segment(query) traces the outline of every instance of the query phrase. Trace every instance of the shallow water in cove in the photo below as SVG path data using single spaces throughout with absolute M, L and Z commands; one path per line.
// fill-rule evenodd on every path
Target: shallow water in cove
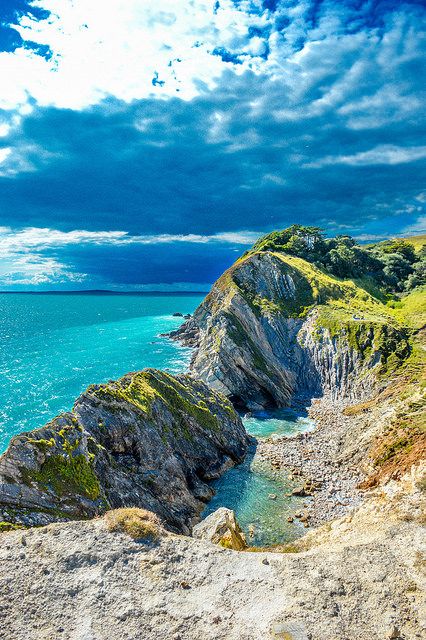
M 234 510 L 238 521 L 246 535 L 249 544 L 255 546 L 272 545 L 293 540 L 306 532 L 303 525 L 296 520 L 292 523 L 287 522 L 287 518 L 302 510 L 306 498 L 291 497 L 288 495 L 295 486 L 294 482 L 287 479 L 286 474 L 276 472 L 269 463 L 257 456 L 254 447 L 252 452 L 243 463 L 229 470 L 219 479 L 212 484 L 216 494 L 203 512 L 202 517 L 205 517 L 223 505 Z M 242 418 L 247 430 L 257 438 L 282 435 L 291 435 L 312 430 L 315 426 L 312 420 L 308 418 L 305 412 L 288 409 L 282 409 L 268 413 L 259 413 Z M 253 531 L 250 538 L 249 530 Z
M 75 399 L 89 384 L 105 382 L 119 377 L 128 372 L 150 367 L 165 369 L 173 373 L 183 371 L 187 367 L 190 351 L 167 339 L 159 338 L 158 334 L 177 328 L 182 322 L 182 318 L 173 316 L 173 312 L 192 313 L 202 299 L 202 295 L 118 295 L 90 293 L 84 294 L 0 294 L 0 453 L 6 448 L 11 437 L 17 433 L 39 427 L 62 411 L 70 409 Z

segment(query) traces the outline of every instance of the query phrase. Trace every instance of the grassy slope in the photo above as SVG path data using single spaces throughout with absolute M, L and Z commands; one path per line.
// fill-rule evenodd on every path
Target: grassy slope
M 291 275 L 296 284 L 297 301 L 283 300 L 266 300 L 251 298 L 247 301 L 256 306 L 258 311 L 280 311 L 292 316 L 304 317 L 311 308 L 317 307 L 325 323 L 356 322 L 360 321 L 398 326 L 405 326 L 415 330 L 420 328 L 426 324 L 426 288 L 419 288 L 397 301 L 390 300 L 370 278 L 356 279 L 340 279 L 321 270 L 314 265 L 300 258 L 278 252 L 270 252 L 281 262 L 283 274 Z M 239 267 L 255 255 L 268 255 L 268 252 L 250 251 L 236 261 L 232 267 L 226 271 L 216 283 L 216 288 L 225 294 L 225 298 L 221 300 L 217 308 L 222 308 L 237 292 L 247 299 L 247 293 L 236 284 L 234 274 Z M 210 293 L 211 302 L 215 302 L 212 297 Z
M 396 358 L 391 354 L 388 367 L 382 370 L 387 387 L 369 402 L 350 408 L 348 413 L 358 413 L 371 411 L 389 402 L 396 408 L 394 417 L 386 426 L 384 431 L 372 445 L 370 455 L 375 471 L 365 483 L 365 487 L 370 487 L 389 477 L 398 478 L 418 461 L 426 457 L 426 338 L 425 334 L 426 318 L 426 287 L 419 287 L 395 303 L 386 301 L 386 296 L 369 280 L 341 280 L 322 272 L 311 264 L 297 258 L 282 254 L 275 254 L 284 262 L 301 271 L 310 282 L 316 298 L 320 300 L 318 322 L 329 329 L 332 334 L 339 335 L 344 330 L 348 339 L 354 336 L 354 330 L 359 332 L 363 324 L 367 330 L 371 326 L 379 334 L 384 330 L 389 334 L 389 328 L 405 330 L 410 337 L 410 355 L 405 351 Z M 412 239 L 417 251 L 422 247 L 426 236 L 420 236 Z M 389 344 L 395 354 L 399 347 L 398 342 Z M 354 316 L 363 319 L 354 321 Z
M 401 236 L 397 236 L 389 239 L 392 240 L 404 240 L 412 244 L 417 252 L 426 244 L 426 234 L 419 234 L 421 235 L 407 236 L 405 237 Z M 382 244 L 382 242 L 388 242 L 386 239 L 385 241 L 365 244 L 361 247 L 371 247 L 377 244 Z
M 332 337 L 347 342 L 368 361 L 378 349 L 382 353 L 380 375 L 387 376 L 399 368 L 410 352 L 409 331 L 401 314 L 401 308 L 396 308 L 386 305 L 387 299 L 370 279 L 356 280 L 340 279 L 325 272 L 303 259 L 279 252 L 250 251 L 239 259 L 219 280 L 208 298 L 208 302 L 213 313 L 218 311 L 226 314 L 230 311 L 231 324 L 238 324 L 230 309 L 230 304 L 235 294 L 243 297 L 256 316 L 281 314 L 288 317 L 304 319 L 313 308 L 317 309 L 318 340 L 325 328 Z M 290 276 L 295 286 L 296 295 L 287 297 L 263 298 L 244 284 L 244 278 L 236 277 L 242 265 L 256 256 L 273 256 L 281 271 L 283 277 Z M 398 302 L 399 307 L 403 304 Z
M 347 311 L 352 314 L 357 312 L 369 315 L 372 321 L 377 320 L 393 321 L 398 322 L 398 315 L 394 310 L 384 304 L 385 297 L 381 294 L 373 282 L 368 280 L 346 280 L 338 278 L 319 269 L 315 265 L 297 257 L 277 252 L 271 252 L 282 264 L 283 274 L 289 274 L 301 284 L 305 285 L 304 299 L 300 300 L 300 291 L 297 292 L 299 300 L 298 307 L 299 315 L 305 315 L 307 307 L 324 304 L 331 305 L 343 312 Z M 266 256 L 269 252 L 256 252 L 248 253 L 237 260 L 217 281 L 215 287 L 226 295 L 226 301 L 236 292 L 241 290 L 236 283 L 233 277 L 235 271 L 245 262 L 257 255 Z M 276 304 L 281 305 L 281 310 L 285 313 L 285 301 L 275 300 Z M 296 309 L 288 309 L 293 316 Z M 206 299 L 213 301 L 210 293 Z
M 412 236 L 404 238 L 407 241 L 414 246 L 415 250 L 418 251 L 426 244 L 426 234 Z
M 258 253 L 266 253 L 252 250 L 240 258 L 220 279 L 217 284 L 219 290 L 226 294 L 215 308 L 221 308 L 223 302 L 230 301 L 235 293 L 241 294 L 259 314 L 279 312 L 294 316 L 305 317 L 308 311 L 314 307 L 318 308 L 318 324 L 329 329 L 332 334 L 337 336 L 352 337 L 355 347 L 359 344 L 366 332 L 372 328 L 379 337 L 395 328 L 394 337 L 400 331 L 409 337 L 411 352 L 407 358 L 407 350 L 402 350 L 398 357 L 390 360 L 392 365 L 383 370 L 383 383 L 386 387 L 368 402 L 348 408 L 348 415 L 372 411 L 389 403 L 396 408 L 395 415 L 379 438 L 372 445 L 370 456 L 376 470 L 364 486 L 372 486 L 384 478 L 397 477 L 410 468 L 412 464 L 426 456 L 426 416 L 425 405 L 426 375 L 426 345 L 424 328 L 426 324 L 426 288 L 419 288 L 397 301 L 390 300 L 371 279 L 343 280 L 328 274 L 303 259 L 277 252 L 272 254 L 282 262 L 283 274 L 290 274 L 295 282 L 299 300 L 297 305 L 281 300 L 268 301 L 250 298 L 236 283 L 232 275 L 238 267 Z M 418 251 L 426 241 L 426 235 L 407 238 Z M 398 351 L 398 342 L 387 340 L 392 352 Z
M 373 410 L 389 403 L 395 407 L 395 415 L 386 426 L 383 432 L 372 445 L 370 452 L 370 458 L 375 469 L 371 476 L 363 483 L 362 488 L 369 488 L 388 478 L 397 478 L 410 469 L 412 465 L 426 458 L 426 336 L 425 332 L 426 316 L 426 288 L 419 288 L 402 298 L 394 312 L 398 320 L 412 330 L 411 341 L 412 350 L 409 358 L 391 376 L 387 387 L 380 393 L 369 401 L 346 409 L 348 415 L 355 415 Z
M 426 323 L 426 288 L 419 288 L 397 301 L 389 300 L 371 279 L 343 280 L 327 274 L 303 259 L 277 252 L 272 254 L 282 262 L 283 273 L 291 274 L 299 292 L 304 291 L 298 306 L 281 300 L 267 301 L 248 299 L 245 291 L 238 287 L 234 279 L 234 273 L 241 265 L 259 252 L 250 251 L 239 259 L 219 280 L 215 286 L 226 296 L 219 300 L 212 295 L 213 311 L 225 308 L 236 292 L 242 295 L 251 306 L 255 305 L 257 313 L 279 312 L 303 318 L 311 308 L 318 308 L 318 323 L 329 329 L 332 334 L 339 336 L 345 331 L 344 339 L 351 334 L 359 344 L 359 331 L 372 329 L 379 334 L 392 328 L 403 331 L 410 335 L 411 352 L 408 358 L 406 352 L 384 371 L 383 383 L 386 387 L 370 401 L 347 408 L 348 415 L 368 412 L 389 403 L 397 408 L 395 416 L 378 439 L 372 446 L 370 456 L 376 471 L 364 486 L 372 486 L 382 479 L 390 476 L 397 477 L 426 455 L 426 417 L 424 397 L 426 386 L 426 345 L 422 329 Z M 426 235 L 408 239 L 419 249 Z

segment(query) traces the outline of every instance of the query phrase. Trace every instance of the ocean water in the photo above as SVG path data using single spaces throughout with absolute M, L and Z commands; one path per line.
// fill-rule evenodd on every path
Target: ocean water
M 6 448 L 11 437 L 18 433 L 39 427 L 62 411 L 70 409 L 76 397 L 90 384 L 104 382 L 145 367 L 155 367 L 175 373 L 184 371 L 189 364 L 190 350 L 158 335 L 181 325 L 182 318 L 173 316 L 173 312 L 192 313 L 201 301 L 202 295 L 116 295 L 92 294 L 0 294 L 0 453 Z M 266 545 L 292 540 L 305 532 L 300 523 L 288 524 L 287 517 L 301 510 L 301 499 L 287 496 L 294 485 L 272 469 L 268 463 L 259 459 L 253 450 L 244 463 L 228 471 L 213 485 L 217 493 L 207 506 L 203 515 L 207 515 L 222 505 L 232 508 L 246 533 L 254 526 L 254 535 L 249 542 L 254 545 Z M 257 413 L 243 418 L 247 431 L 258 438 L 310 430 L 314 425 L 303 412 L 286 409 L 268 413 Z
M 257 412 L 244 416 L 243 420 L 247 431 L 252 435 L 258 438 L 283 435 L 290 436 L 298 433 L 311 431 L 315 426 L 313 421 L 308 416 L 307 411 L 300 410 L 296 410 L 292 408 L 283 408 L 267 412 Z
M 0 294 L 0 453 L 6 448 L 12 435 L 41 426 L 62 411 L 70 409 L 74 400 L 89 384 L 105 382 L 119 377 L 128 372 L 148 367 L 162 368 L 173 373 L 182 371 L 187 367 L 190 355 L 189 350 L 157 335 L 177 327 L 182 323 L 182 318 L 173 316 L 173 312 L 192 313 L 202 300 L 202 295 L 134 295 L 88 294 Z
M 276 471 L 269 463 L 258 456 L 254 447 L 243 463 L 229 470 L 213 484 L 216 494 L 208 504 L 202 515 L 205 517 L 223 505 L 234 510 L 238 522 L 245 533 L 249 544 L 255 546 L 272 545 L 293 540 L 307 532 L 304 527 L 296 518 L 293 523 L 289 523 L 287 518 L 302 510 L 306 499 L 289 495 L 296 483 L 288 479 L 286 475 Z M 268 413 L 257 413 L 243 419 L 247 431 L 258 439 L 263 437 L 288 436 L 312 430 L 315 426 L 314 422 L 308 418 L 306 412 L 289 409 L 282 409 Z

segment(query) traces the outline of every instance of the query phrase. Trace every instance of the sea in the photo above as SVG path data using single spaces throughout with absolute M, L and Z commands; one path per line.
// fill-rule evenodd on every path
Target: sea
M 188 367 L 190 351 L 159 335 L 176 328 L 182 323 L 182 317 L 175 317 L 173 313 L 192 314 L 204 295 L 132 295 L 96 293 L 67 294 L 63 293 L 47 294 L 0 293 L 0 452 L 4 450 L 13 435 L 39 427 L 62 411 L 71 409 L 75 399 L 92 383 L 103 383 L 120 377 L 128 372 L 150 367 L 163 369 L 173 373 L 181 372 Z
M 48 293 L 44 294 L 0 293 L 0 453 L 6 449 L 12 436 L 42 426 L 61 412 L 72 408 L 74 400 L 91 384 L 114 380 L 129 372 L 152 366 L 175 374 L 187 370 L 192 351 L 160 335 L 177 328 L 184 319 L 173 314 L 192 314 L 205 294 L 119 294 L 103 292 L 81 293 Z M 266 462 L 260 461 L 253 450 L 243 464 L 227 472 L 213 485 L 217 493 L 207 506 L 203 515 L 207 515 L 220 506 L 232 507 L 245 532 L 252 531 L 252 545 L 266 545 L 292 540 L 302 533 L 300 525 L 287 523 L 287 516 L 297 510 L 297 499 L 289 497 L 290 483 L 277 474 Z M 242 416 L 247 430 L 257 438 L 278 435 L 288 435 L 312 429 L 314 425 L 303 411 L 286 410 Z

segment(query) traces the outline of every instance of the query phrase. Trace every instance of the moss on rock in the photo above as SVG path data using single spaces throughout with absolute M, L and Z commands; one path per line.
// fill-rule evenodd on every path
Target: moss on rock
M 24 526 L 9 522 L 1 521 L 0 521 L 0 533 L 12 531 L 22 529 L 23 527 Z
M 51 487 L 59 496 L 75 493 L 85 496 L 93 500 L 97 499 L 100 494 L 100 485 L 93 468 L 84 455 L 81 454 L 74 456 L 67 453 L 63 455 L 52 455 L 47 458 L 38 471 L 34 472 L 27 470 L 27 476 L 32 480 Z

